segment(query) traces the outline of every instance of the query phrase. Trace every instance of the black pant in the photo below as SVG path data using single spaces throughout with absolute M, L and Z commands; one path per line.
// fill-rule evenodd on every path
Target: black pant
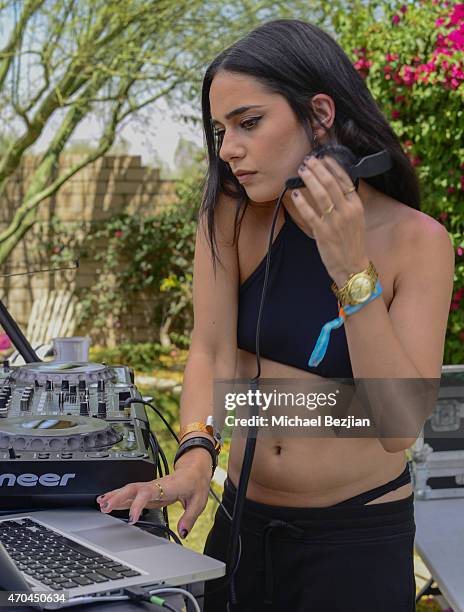
M 378 504 L 360 505 L 357 496 L 338 505 L 322 508 L 290 508 L 265 505 L 246 499 L 241 530 L 241 556 L 235 580 L 237 605 L 230 607 L 231 612 L 349 612 L 415 612 L 415 586 L 413 552 L 415 529 L 413 499 L 412 495 L 406 499 Z M 220 506 L 205 545 L 204 553 L 225 562 L 229 543 L 230 522 Z M 228 587 L 214 592 L 226 579 L 221 578 L 205 583 L 205 612 L 227 612 Z M 222 502 L 232 516 L 236 491 L 234 486 L 227 478 Z

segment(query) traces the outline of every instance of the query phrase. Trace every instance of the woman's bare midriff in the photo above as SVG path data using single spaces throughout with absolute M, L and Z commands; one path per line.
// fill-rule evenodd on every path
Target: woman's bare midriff
M 273 438 L 268 435 L 258 438 L 248 487 L 247 498 L 264 504 L 293 507 L 320 507 L 329 506 L 386 483 L 399 475 L 403 471 L 406 461 L 405 452 L 393 453 L 386 452 L 377 439 L 300 437 Z M 294 378 L 321 379 L 319 377 L 295 368 L 261 358 L 261 378 Z M 229 458 L 228 475 L 232 483 L 237 486 L 243 459 L 245 437 L 233 433 Z M 255 355 L 239 349 L 237 378 L 248 378 L 254 376 L 256 370 Z M 411 484 L 407 484 L 368 503 L 379 503 L 397 500 L 409 496 L 412 491 Z
M 282 438 L 258 437 L 246 496 L 254 501 L 270 505 L 293 507 L 324 507 L 332 505 L 384 484 L 400 475 L 406 464 L 405 452 L 391 453 L 386 451 L 378 439 L 362 438 L 327 438 L 294 436 Z M 394 295 L 394 280 L 402 264 L 391 255 L 399 250 L 393 250 L 388 229 L 404 215 L 409 213 L 408 207 L 387 201 L 383 203 L 385 207 L 375 220 L 386 219 L 385 223 L 381 220 L 367 225 L 366 238 L 367 255 L 374 263 L 382 280 L 383 293 L 381 297 L 389 308 Z M 263 221 L 263 213 L 259 211 L 255 214 L 246 212 L 243 219 L 238 244 L 241 284 L 250 275 L 260 262 L 266 250 L 269 219 Z M 320 380 L 320 376 L 283 364 L 261 358 L 261 378 L 300 378 Z M 243 460 L 245 438 L 234 431 L 229 458 L 228 475 L 232 483 L 237 486 Z M 256 358 L 254 354 L 238 349 L 236 378 L 252 378 L 256 373 Z M 412 484 L 406 484 L 370 502 L 372 504 L 393 501 L 408 497 L 412 492 Z M 284 222 L 283 211 L 277 224 L 275 234 L 277 235 Z

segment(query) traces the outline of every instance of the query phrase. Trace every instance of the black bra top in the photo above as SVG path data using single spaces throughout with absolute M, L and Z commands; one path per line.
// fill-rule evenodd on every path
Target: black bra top
M 320 257 L 316 241 L 299 228 L 285 209 L 285 222 L 273 243 L 271 251 L 271 262 L 267 289 L 262 314 L 260 334 L 260 355 L 265 358 L 288 365 L 328 378 L 353 378 L 344 325 L 332 331 L 326 354 L 317 367 L 308 366 L 308 362 L 324 323 L 338 317 L 337 300 L 331 289 L 332 280 Z M 237 339 L 238 347 L 254 354 L 257 318 L 263 285 L 266 261 L 265 256 L 258 266 L 240 287 L 239 295 Z

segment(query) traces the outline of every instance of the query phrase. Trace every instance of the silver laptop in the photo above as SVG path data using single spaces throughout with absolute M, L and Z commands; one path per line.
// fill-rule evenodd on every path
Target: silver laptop
M 93 509 L 61 509 L 20 513 L 0 517 L 0 541 L 32 592 L 68 593 L 70 599 L 85 596 L 97 596 L 122 593 L 122 588 L 134 586 L 181 585 L 218 578 L 225 574 L 225 564 L 160 537 L 145 532 L 135 526 L 130 526 L 120 520 Z M 5 570 L 8 560 L 0 550 L 0 588 L 13 591 L 22 585 L 11 583 L 13 568 Z M 42 604 L 45 609 L 59 609 L 63 604 Z M 10 584 L 4 584 L 5 580 L 10 580 Z

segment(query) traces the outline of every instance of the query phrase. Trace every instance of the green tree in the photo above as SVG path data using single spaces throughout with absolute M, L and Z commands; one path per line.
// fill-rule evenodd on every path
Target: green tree
M 14 126 L 16 135 L 5 147 L 0 147 L 0 198 L 8 180 L 18 169 L 24 156 L 51 125 L 55 126 L 52 140 L 40 157 L 22 201 L 18 203 L 11 224 L 0 233 L 0 264 L 6 259 L 18 242 L 35 223 L 40 205 L 82 168 L 106 153 L 114 142 L 118 126 L 143 108 L 178 89 L 183 94 L 197 92 L 205 64 L 226 45 L 266 19 L 289 15 L 288 2 L 277 2 L 269 9 L 267 2 L 208 0 L 17 0 L 13 2 L 0 1 L 0 22 L 3 26 L 0 53 L 0 117 L 4 126 Z M 59 158 L 85 118 L 95 113 L 104 118 L 104 126 L 93 149 L 66 171 L 59 171 Z
M 175 168 L 179 178 L 184 178 L 194 173 L 201 164 L 206 162 L 203 148 L 198 146 L 193 142 L 183 137 L 181 137 L 178 142 L 174 156 Z

